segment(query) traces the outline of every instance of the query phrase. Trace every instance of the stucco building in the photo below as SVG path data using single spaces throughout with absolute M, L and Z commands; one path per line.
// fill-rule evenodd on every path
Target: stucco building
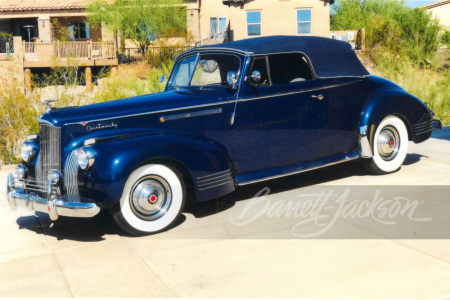
M 91 67 L 114 66 L 118 64 L 114 35 L 109 31 L 102 28 L 91 28 L 86 19 L 85 0 L 0 0 L 0 31 L 14 37 L 14 39 L 4 37 L 0 39 L 0 70 L 13 70 L 14 75 L 25 73 L 25 82 L 29 88 L 31 74 L 35 68 L 46 68 L 71 65 L 75 64 L 83 68 L 86 72 L 86 83 L 90 77 Z M 11 76 L 5 73 L 0 76 L 0 83 L 4 84 Z
M 91 40 L 95 42 L 111 38 L 111 34 L 100 28 L 89 28 L 89 24 L 86 21 L 85 0 L 2 0 L 0 3 L 0 32 L 6 32 L 18 36 L 22 36 L 24 41 L 31 42 L 38 38 L 43 42 L 50 42 L 58 36 L 58 29 L 68 27 L 71 40 L 76 41 Z M 56 20 L 59 26 L 54 26 Z
M 443 0 L 436 2 L 432 3 L 425 6 L 424 7 L 427 11 L 431 12 L 432 16 L 438 18 L 443 30 L 445 30 L 449 31 L 450 29 L 450 0 Z
M 330 37 L 330 6 L 335 0 L 202 0 L 188 1 L 188 29 L 196 41 L 219 37 L 225 32 L 230 32 L 230 39 L 237 40 L 259 36 L 280 35 L 309 35 L 326 37 Z

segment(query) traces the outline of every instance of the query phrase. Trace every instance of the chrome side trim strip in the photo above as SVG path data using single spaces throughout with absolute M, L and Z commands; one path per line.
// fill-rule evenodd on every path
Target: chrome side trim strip
M 259 97 L 244 98 L 237 100 L 240 101 L 250 101 L 275 97 L 279 97 L 291 95 L 304 93 L 314 91 L 328 89 L 343 86 L 354 84 L 363 81 L 361 80 L 356 80 L 354 81 L 340 84 L 332 85 L 310 89 L 306 89 L 298 91 L 286 93 L 281 93 L 272 95 L 268 95 Z
M 86 125 L 90 123 L 97 122 L 120 119 L 131 117 L 134 117 L 148 115 L 163 113 L 178 111 L 183 110 L 200 108 L 205 107 L 215 106 L 228 104 L 230 103 L 234 103 L 234 101 L 230 102 L 231 101 L 222 101 L 220 102 L 212 103 L 176 108 L 161 110 L 150 112 L 134 114 L 125 115 L 107 118 L 97 119 L 93 120 L 68 123 L 64 124 L 67 126 L 72 125 Z M 282 93 L 273 95 L 269 95 L 260 97 L 244 98 L 238 99 L 238 101 L 249 101 L 263 99 L 267 98 L 284 96 L 303 93 L 308 92 L 319 90 L 326 89 L 348 85 L 357 83 L 363 80 L 355 80 L 355 81 L 323 87 L 292 92 L 286 93 Z
M 265 181 L 284 177 L 309 171 L 334 165 L 348 161 L 349 161 L 361 158 L 358 156 L 353 156 L 355 157 L 350 157 L 337 161 L 318 166 L 313 167 L 293 172 L 282 174 L 267 177 L 259 179 L 243 182 L 236 184 L 239 186 L 251 184 Z
M 211 174 L 205 176 L 197 177 L 197 180 L 202 180 L 200 179 L 208 178 L 214 176 L 218 176 L 220 174 L 227 172 L 231 173 L 231 171 L 232 170 L 228 169 L 227 170 Z
M 414 135 L 421 135 L 427 133 L 428 133 L 434 129 L 433 124 L 433 119 L 431 119 L 417 124 L 413 126 L 414 130 Z
M 211 186 L 204 188 L 199 188 L 199 191 L 201 191 L 209 189 L 220 186 L 228 184 L 233 183 L 233 180 L 229 180 L 229 181 L 222 183 L 212 186 Z
M 229 173 L 224 173 L 223 175 L 211 177 L 206 179 L 200 180 L 197 181 L 199 185 L 203 185 L 208 184 L 212 182 L 214 182 L 214 180 L 219 180 L 230 177 L 231 176 L 231 172 Z
M 197 180 L 198 190 L 201 191 L 209 189 L 228 184 L 233 183 L 234 185 L 234 181 L 233 177 L 232 172 L 229 168 L 228 170 L 223 171 L 208 175 L 200 177 L 197 177 Z
M 160 117 L 160 122 L 163 123 L 163 122 L 176 120 L 188 118 L 204 116 L 209 115 L 218 114 L 222 113 L 222 108 L 216 108 L 218 109 L 213 109 L 186 113 L 164 116 Z
M 216 184 L 220 182 L 228 181 L 232 180 L 231 177 L 232 176 L 226 176 L 226 177 L 215 180 L 210 182 L 204 183 L 199 183 L 199 188 L 208 188 L 215 184 Z
M 427 133 L 431 131 L 433 131 L 434 128 L 432 127 L 430 128 L 419 131 L 416 132 L 415 135 L 419 135 Z
M 154 114 L 163 113 L 188 109 L 192 109 L 205 107 L 222 105 L 232 103 L 228 101 L 220 101 L 222 102 L 211 103 L 199 105 L 190 106 L 177 108 L 161 110 L 157 111 L 143 113 L 126 115 L 119 116 L 107 118 L 93 120 L 70 123 L 66 123 L 65 126 L 72 125 L 82 125 L 82 127 L 84 122 L 86 125 L 90 123 L 97 122 L 101 122 L 103 121 L 119 119 L 131 117 L 141 116 Z

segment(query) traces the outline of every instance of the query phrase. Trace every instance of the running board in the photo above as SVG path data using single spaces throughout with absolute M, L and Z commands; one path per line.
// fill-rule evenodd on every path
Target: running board
M 348 152 L 342 153 L 337 154 L 314 160 L 303 162 L 296 164 L 280 167 L 253 172 L 244 174 L 236 175 L 235 179 L 236 181 L 236 185 L 240 186 L 283 177 L 308 171 L 333 165 L 353 160 L 360 158 L 360 154 L 356 150 Z

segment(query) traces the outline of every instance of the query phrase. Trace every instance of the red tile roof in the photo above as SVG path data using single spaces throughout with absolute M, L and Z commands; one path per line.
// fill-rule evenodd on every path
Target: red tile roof
M 77 9 L 81 9 L 86 7 L 85 0 L 0 0 L 0 12 L 12 11 L 49 10 L 56 10 Z
M 450 0 L 441 0 L 439 1 L 425 5 L 424 4 L 423 8 L 428 9 L 436 7 L 443 5 L 450 4 Z

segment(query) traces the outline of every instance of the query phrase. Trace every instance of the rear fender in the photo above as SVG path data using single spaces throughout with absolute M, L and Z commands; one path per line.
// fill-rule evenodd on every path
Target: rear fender
M 408 132 L 409 139 L 417 143 L 421 142 L 429 138 L 431 133 L 419 136 L 414 134 L 414 125 L 432 118 L 431 114 L 425 103 L 401 89 L 390 89 L 380 91 L 368 100 L 361 114 L 360 128 L 359 136 L 362 158 L 369 158 L 373 156 L 373 139 L 378 125 L 387 115 L 394 115 L 398 117 L 404 122 Z

